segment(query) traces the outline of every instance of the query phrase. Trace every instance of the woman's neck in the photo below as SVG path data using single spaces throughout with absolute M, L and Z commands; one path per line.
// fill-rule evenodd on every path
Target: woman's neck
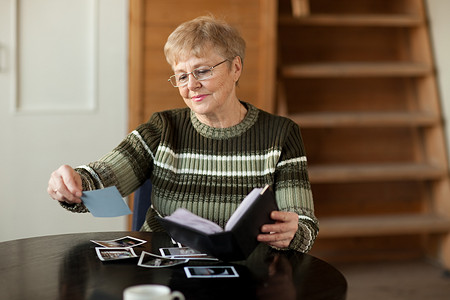
M 233 105 L 233 107 L 225 112 L 212 117 L 196 114 L 198 120 L 204 124 L 211 127 L 218 128 L 228 128 L 236 125 L 240 123 L 244 119 L 247 112 L 247 108 L 239 101 L 236 101 L 236 105 Z

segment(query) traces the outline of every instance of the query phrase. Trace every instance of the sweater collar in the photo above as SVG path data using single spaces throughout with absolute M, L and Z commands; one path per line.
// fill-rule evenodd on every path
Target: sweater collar
M 243 120 L 238 124 L 234 126 L 226 128 L 219 128 L 211 127 L 199 121 L 195 114 L 191 109 L 190 113 L 191 121 L 195 129 L 203 136 L 207 138 L 218 139 L 226 139 L 236 137 L 247 131 L 250 127 L 254 125 L 257 119 L 258 115 L 258 109 L 252 105 L 248 103 L 240 101 L 247 109 L 247 113 Z

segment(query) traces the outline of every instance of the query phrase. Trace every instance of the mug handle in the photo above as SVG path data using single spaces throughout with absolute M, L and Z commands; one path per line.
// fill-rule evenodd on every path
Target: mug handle
M 171 299 L 185 300 L 185 298 L 183 294 L 181 292 L 177 291 L 173 291 L 171 294 Z

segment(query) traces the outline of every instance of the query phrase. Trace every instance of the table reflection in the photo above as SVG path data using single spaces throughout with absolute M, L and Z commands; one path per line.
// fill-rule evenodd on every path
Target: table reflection
M 290 263 L 287 258 L 279 254 L 276 254 L 269 258 L 270 262 L 268 268 L 267 276 L 258 286 L 256 293 L 258 299 L 266 300 L 279 299 L 292 300 L 296 299 L 296 291 L 293 280 L 293 274 L 292 267 Z

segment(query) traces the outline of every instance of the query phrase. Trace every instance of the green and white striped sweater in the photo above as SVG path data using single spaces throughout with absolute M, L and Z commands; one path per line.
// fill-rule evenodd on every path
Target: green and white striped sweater
M 153 206 L 148 212 L 142 231 L 158 231 L 162 230 L 154 217 L 156 213 L 165 216 L 174 212 L 176 208 L 183 207 L 202 217 L 209 219 L 223 227 L 242 200 L 253 188 L 271 184 L 280 210 L 296 212 L 299 216 L 299 228 L 289 248 L 304 252 L 309 251 L 318 233 L 318 222 L 314 215 L 313 199 L 307 172 L 307 162 L 299 127 L 291 120 L 264 112 L 247 103 L 243 103 L 249 110 L 241 124 L 228 128 L 212 128 L 200 122 L 189 108 L 170 110 L 154 114 L 148 122 L 141 125 L 127 136 L 114 150 L 97 161 L 76 169 L 82 176 L 83 190 L 91 190 L 115 185 L 123 196 L 129 195 L 143 183 L 147 178 L 151 178 L 152 186 L 151 202 Z M 62 205 L 73 212 L 88 212 L 83 205 L 68 206 Z

